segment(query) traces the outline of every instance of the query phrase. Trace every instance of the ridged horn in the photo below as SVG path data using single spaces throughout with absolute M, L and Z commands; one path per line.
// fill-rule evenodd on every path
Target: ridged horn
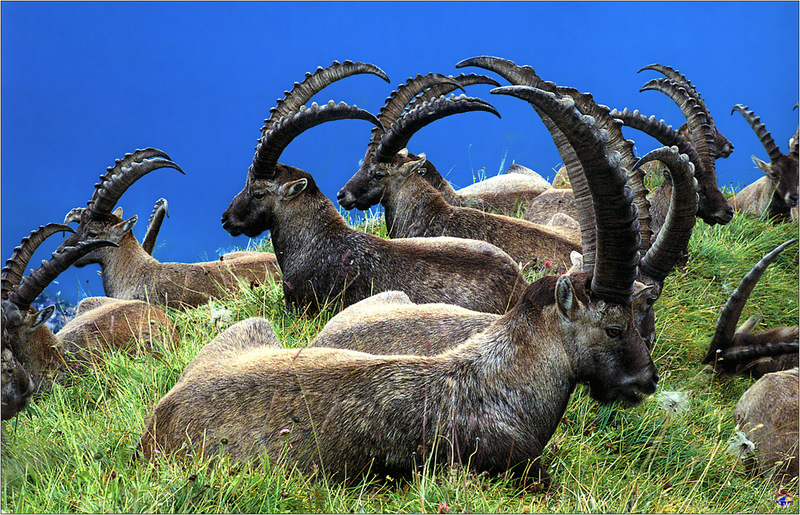
M 702 362 L 706 364 L 713 362 L 719 350 L 729 349 L 733 343 L 737 323 L 751 292 L 766 269 L 785 248 L 799 240 L 794 238 L 783 243 L 767 254 L 745 275 L 724 306 L 720 314 L 707 354 Z
M 110 214 L 125 191 L 140 178 L 154 170 L 164 168 L 173 168 L 184 174 L 183 170 L 169 158 L 167 154 L 160 150 L 152 148 L 148 148 L 127 154 L 121 159 L 116 160 L 115 165 L 107 169 L 107 173 L 100 177 L 100 182 L 95 185 L 95 192 L 88 205 L 93 217 L 100 217 Z
M 69 232 L 74 233 L 75 231 L 66 225 L 54 223 L 50 223 L 35 230 L 21 240 L 20 244 L 14 250 L 0 273 L 0 282 L 2 285 L 2 298 L 7 299 L 9 295 L 20 283 L 26 271 L 27 266 L 32 256 L 39 246 L 48 238 L 58 232 Z
M 536 105 L 556 123 L 575 150 L 580 160 L 592 194 L 596 225 L 597 245 L 597 256 L 591 288 L 593 296 L 607 302 L 630 305 L 633 284 L 637 271 L 640 239 L 636 208 L 630 187 L 626 186 L 627 172 L 619 166 L 620 157 L 617 152 L 609 152 L 606 146 L 608 136 L 606 131 L 600 130 L 592 117 L 582 115 L 575 107 L 575 101 L 569 97 L 558 98 L 555 94 L 535 88 L 519 86 L 492 89 L 493 94 L 505 94 L 515 96 Z
M 162 198 L 157 201 L 157 202 L 148 222 L 148 226 L 142 242 L 142 248 L 151 256 L 162 224 L 165 217 L 169 217 L 168 206 L 166 199 Z
M 549 116 L 536 105 L 531 104 L 550 133 L 565 167 L 574 193 L 578 214 L 578 220 L 581 231 L 583 263 L 582 271 L 594 270 L 596 248 L 596 240 L 594 214 L 591 205 L 591 197 L 580 162 L 571 145 L 558 126 L 551 120 Z M 490 56 L 479 56 L 463 60 L 456 64 L 456 68 L 471 66 L 479 67 L 496 73 L 514 85 L 535 87 L 550 92 L 555 92 L 556 87 L 555 83 L 543 81 L 531 66 L 520 66 L 507 59 Z
M 456 83 L 450 83 L 444 82 L 433 85 L 415 97 L 408 105 L 405 110 L 407 112 L 426 102 L 448 94 L 459 88 L 459 85 L 463 87 L 479 84 L 491 85 L 497 87 L 501 86 L 499 82 L 487 76 L 478 74 L 461 74 L 455 77 L 449 76 Z
M 10 293 L 9 300 L 15 304 L 22 310 L 28 309 L 33 302 L 55 278 L 72 265 L 76 261 L 86 254 L 102 247 L 119 245 L 107 240 L 93 240 L 79 243 L 75 246 L 66 247 L 60 251 L 54 252 L 49 260 L 43 261 L 40 267 L 22 280 L 20 284 Z
M 800 346 L 797 342 L 778 342 L 744 346 L 739 346 L 720 350 L 716 353 L 715 362 L 720 361 L 738 363 L 754 360 L 758 358 L 783 355 L 784 354 L 797 353 Z
M 694 99 L 708 112 L 704 102 L 699 93 L 687 78 L 677 70 L 674 69 L 669 66 L 656 63 L 641 68 L 637 73 L 647 70 L 651 70 L 659 72 L 676 83 L 681 84 Z
M 641 260 L 639 267 L 640 274 L 662 283 L 671 272 L 689 241 L 696 221 L 696 215 L 699 198 L 697 191 L 697 183 L 693 173 L 694 167 L 686 155 L 681 155 L 675 146 L 656 149 L 646 154 L 636 163 L 635 168 L 641 167 L 644 163 L 654 160 L 658 160 L 666 164 L 673 183 L 671 198 L 664 224 L 656 240 Z
M 408 106 L 417 96 L 435 86 L 444 85 L 450 86 L 452 92 L 456 89 L 464 90 L 463 86 L 451 76 L 435 73 L 429 73 L 425 75 L 418 75 L 407 79 L 405 83 L 397 87 L 386 99 L 377 116 L 383 127 L 388 128 L 400 118 Z M 372 129 L 369 147 L 374 147 L 379 144 L 384 133 L 376 127 Z
M 383 130 L 381 123 L 372 113 L 341 102 L 337 104 L 331 100 L 327 104 L 320 106 L 314 103 L 309 107 L 301 106 L 296 113 L 292 113 L 277 121 L 259 142 L 249 173 L 256 178 L 270 178 L 274 174 L 274 170 L 282 153 L 291 141 L 306 130 L 323 123 L 336 120 L 349 119 L 362 119 L 370 122 Z
M 631 112 L 626 108 L 621 111 L 615 109 L 611 111 L 610 115 L 620 120 L 624 125 L 640 131 L 652 137 L 658 141 L 663 145 L 669 147 L 676 146 L 680 154 L 685 154 L 694 167 L 694 176 L 698 179 L 702 177 L 704 172 L 700 158 L 692 145 L 683 138 L 678 131 L 674 130 L 671 125 L 667 125 L 664 120 L 657 120 L 653 114 L 649 117 L 642 114 L 637 110 Z
M 477 98 L 460 95 L 461 96 L 439 97 L 418 106 L 411 111 L 404 113 L 391 127 L 382 138 L 375 150 L 375 160 L 387 162 L 393 159 L 394 155 L 407 145 L 411 137 L 420 129 L 436 120 L 455 114 L 474 111 L 487 111 L 499 117 L 501 116 L 492 105 L 485 101 Z
M 731 114 L 737 111 L 741 113 L 744 118 L 752 128 L 768 155 L 771 162 L 775 162 L 782 157 L 782 153 L 769 132 L 761 121 L 760 117 L 755 115 L 749 107 L 742 104 L 737 104 L 731 109 Z
M 270 117 L 266 119 L 261 130 L 261 138 L 271 129 L 274 123 L 287 115 L 295 112 L 316 94 L 329 85 L 346 77 L 358 74 L 372 74 L 378 76 L 388 83 L 390 82 L 388 75 L 380 68 L 373 64 L 347 60 L 342 63 L 335 61 L 327 67 L 319 67 L 313 72 L 307 72 L 304 79 L 300 82 L 295 82 L 291 90 L 285 92 L 285 98 L 277 100 L 276 106 L 270 109 Z

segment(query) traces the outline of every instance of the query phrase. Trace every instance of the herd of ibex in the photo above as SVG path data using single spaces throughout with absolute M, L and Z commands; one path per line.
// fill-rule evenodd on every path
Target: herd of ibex
M 269 111 L 243 188 L 222 215 L 222 227 L 232 235 L 270 233 L 273 252 L 233 252 L 206 263 L 161 263 L 151 256 L 167 209 L 166 199 L 158 200 L 142 244 L 131 234 L 138 217 L 124 218 L 117 204 L 131 184 L 157 168 L 182 169 L 160 150 L 149 148 L 124 155 L 102 176 L 87 207 L 70 210 L 63 222 L 39 227 L 22 240 L 2 270 L 2 419 L 10 419 L 53 383 L 97 365 L 109 348 L 147 352 L 156 343 L 167 348 L 180 344 L 169 310 L 193 308 L 246 288 L 279 280 L 287 303 L 302 313 L 337 312 L 307 348 L 283 349 L 268 319 L 251 318 L 233 324 L 205 345 L 151 412 L 135 455 L 228 455 L 243 461 L 261 456 L 307 471 L 319 469 L 334 479 L 377 474 L 403 475 L 428 460 L 496 473 L 510 472 L 547 483 L 549 475 L 540 460 L 578 383 L 587 384 L 595 401 L 638 400 L 656 391 L 659 375 L 650 354 L 656 337 L 654 307 L 669 274 L 687 260 L 687 248 L 697 217 L 709 224 L 728 224 L 735 209 L 781 222 L 798 220 L 798 134 L 790 140 L 790 154 L 782 154 L 757 116 L 743 104 L 736 105 L 763 144 L 771 162 L 752 159 L 766 176 L 727 200 L 717 185 L 715 159 L 730 156 L 734 146 L 720 132 L 698 92 L 678 71 L 658 63 L 641 68 L 664 74 L 641 88 L 663 92 L 679 106 L 687 122 L 678 130 L 636 111 L 609 109 L 587 93 L 540 79 L 533 69 L 498 57 L 480 56 L 461 61 L 455 67 L 478 66 L 508 81 L 508 86 L 483 74 L 417 75 L 393 90 L 377 115 L 343 102 L 305 105 L 326 86 L 357 73 L 389 78 L 376 65 L 347 61 L 308 73 Z M 796 239 L 769 252 L 744 278 L 723 309 L 705 361 L 714 372 L 760 378 L 737 405 L 735 419 L 759 451 L 747 464 L 762 474 L 797 477 L 798 327 L 784 327 L 753 334 L 754 319 L 735 329 L 748 296 L 768 265 Z M 407 149 L 414 132 L 443 117 L 472 111 L 501 115 L 487 100 L 449 93 L 477 84 L 492 85 L 491 94 L 515 97 L 529 105 L 549 130 L 564 164 L 553 185 L 534 172 L 514 163 L 506 173 L 455 191 L 423 153 Z M 277 161 L 294 138 L 318 124 L 343 119 L 361 119 L 373 125 L 362 165 L 337 194 L 343 209 L 383 206 L 388 240 L 351 227 L 307 172 Z M 35 299 L 64 269 L 98 263 L 106 296 L 82 300 L 75 318 L 54 335 L 45 324 L 55 308 L 33 309 Z M 34 250 L 59 231 L 70 233 L 41 267 L 24 275 Z M 638 158 L 623 126 L 643 131 L 665 145 Z M 557 273 L 528 283 L 522 269 L 546 263 Z M 664 182 L 651 193 L 643 180 L 647 171 L 663 173 Z

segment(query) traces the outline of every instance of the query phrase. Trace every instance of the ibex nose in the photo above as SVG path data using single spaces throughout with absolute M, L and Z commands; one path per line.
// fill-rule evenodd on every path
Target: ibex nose
M 798 205 L 798 195 L 796 194 L 790 194 L 788 198 L 788 202 L 787 203 L 790 207 L 794 207 Z
M 343 208 L 348 210 L 353 208 L 355 203 L 355 199 L 352 193 L 343 188 L 338 191 L 337 196 L 337 201 Z

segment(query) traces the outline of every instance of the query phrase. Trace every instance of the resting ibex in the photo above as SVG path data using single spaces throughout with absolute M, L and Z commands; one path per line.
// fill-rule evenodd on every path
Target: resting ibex
M 530 66 L 519 66 L 508 60 L 490 56 L 478 56 L 461 61 L 456 67 L 477 66 L 494 71 L 513 84 L 538 87 L 572 99 L 577 109 L 585 116 L 591 116 L 608 135 L 608 150 L 619 155 L 621 167 L 628 171 L 628 181 L 632 188 L 640 222 L 641 252 L 646 251 L 639 270 L 639 280 L 652 287 L 637 298 L 637 325 L 647 344 L 652 346 L 655 336 L 653 304 L 659 297 L 664 280 L 676 264 L 677 257 L 676 250 L 685 247 L 691 235 L 697 202 L 691 166 L 684 157 L 679 157 L 677 149 L 661 149 L 640 162 L 646 162 L 653 158 L 670 162 L 672 173 L 678 177 L 680 186 L 671 196 L 675 209 L 668 209 L 670 231 L 658 235 L 660 242 L 651 244 L 650 207 L 639 161 L 633 153 L 633 142 L 624 138 L 620 121 L 611 116 L 609 108 L 596 103 L 590 94 L 542 80 Z M 596 251 L 594 231 L 595 225 L 591 197 L 585 180 L 585 168 L 577 157 L 576 151 L 557 126 L 546 114 L 534 107 L 551 134 L 568 172 L 573 190 L 568 190 L 574 206 L 573 215 L 581 226 L 584 271 L 593 270 Z M 545 192 L 531 202 L 531 208 L 543 197 L 551 192 Z
M 49 236 L 59 231 L 70 230 L 66 225 L 49 224 L 33 232 L 17 247 L 2 272 L 2 285 L 4 328 L 4 345 L 13 350 L 14 357 L 32 375 L 37 389 L 45 389 L 67 371 L 79 372 L 99 359 L 102 352 L 111 348 L 133 350 L 143 347 L 149 347 L 154 340 L 169 344 L 177 342 L 177 333 L 167 315 L 160 309 L 143 302 L 91 297 L 83 300 L 78 307 L 77 316 L 54 335 L 45 324 L 55 310 L 53 305 L 38 312 L 31 308 L 33 301 L 56 277 L 84 255 L 100 247 L 114 245 L 108 240 L 95 240 L 57 250 L 50 260 L 43 262 L 41 267 L 23 279 L 28 261 L 37 247 Z
M 614 255 L 602 253 L 593 273 L 545 277 L 529 286 L 517 304 L 485 330 L 455 348 L 435 356 L 394 355 L 383 356 L 338 349 L 277 349 L 263 333 L 268 325 L 239 341 L 239 323 L 229 328 L 229 334 L 210 343 L 212 347 L 156 406 L 139 445 L 148 459 L 159 453 L 223 453 L 240 460 L 252 459 L 264 452 L 273 463 L 285 463 L 306 472 L 316 468 L 337 480 L 365 474 L 406 474 L 422 463 L 460 463 L 479 471 L 499 472 L 510 470 L 547 478 L 539 458 L 565 411 L 571 393 L 578 382 L 588 383 L 592 397 L 603 403 L 621 397 L 634 402 L 655 390 L 659 375 L 634 325 L 630 305 L 638 255 L 637 213 L 625 188 L 625 174 L 608 156 L 599 130 L 565 101 L 527 87 L 525 92 L 508 91 L 529 97 L 558 121 L 567 137 L 589 147 L 583 155 L 593 194 L 606 200 L 598 205 L 598 247 L 615 249 Z M 225 349 L 234 346 L 246 350 L 234 352 Z
M 221 255 L 218 260 L 230 262 L 236 260 L 236 263 L 230 263 L 228 264 L 235 267 L 252 268 L 263 266 L 272 272 L 272 277 L 275 278 L 279 269 L 276 256 L 272 252 L 249 251 L 232 251 Z M 165 215 L 168 216 L 168 205 L 166 200 L 162 198 L 158 200 L 148 223 L 148 226 L 142 243 L 142 247 L 147 253 L 151 255 L 161 226 Z
M 2 403 L 0 411 L 3 420 L 9 420 L 26 407 L 28 401 L 35 391 L 36 386 L 32 376 L 16 358 L 10 344 L 5 328 L 5 313 L 3 313 L 2 373 Z
M 393 238 L 448 236 L 486 241 L 500 247 L 524 267 L 530 263 L 549 261 L 562 270 L 568 269 L 570 252 L 580 250 L 578 240 L 571 240 L 553 228 L 519 219 L 448 204 L 439 192 L 424 179 L 426 159 L 424 153 L 416 158 L 410 158 L 404 147 L 417 129 L 437 119 L 456 113 L 481 110 L 500 116 L 491 105 L 482 100 L 463 96 L 456 97 L 439 97 L 419 105 L 401 116 L 372 151 L 373 159 L 369 175 L 352 177 L 345 188 L 359 197 L 364 193 L 375 190 L 383 207 L 388 234 Z
M 235 236 L 243 233 L 252 237 L 270 229 L 274 249 L 282 273 L 283 289 L 287 301 L 302 309 L 316 311 L 330 301 L 345 307 L 380 291 L 399 290 L 406 292 L 415 302 L 442 302 L 458 304 L 479 311 L 503 313 L 518 300 L 525 283 L 518 266 L 508 255 L 496 247 L 483 242 L 453 238 L 419 238 L 387 240 L 350 228 L 328 198 L 321 193 L 310 173 L 277 162 L 281 153 L 294 138 L 305 130 L 318 124 L 339 119 L 365 119 L 379 126 L 377 119 L 365 110 L 331 102 L 324 106 L 312 105 L 273 122 L 258 146 L 244 189 L 234 198 L 222 217 L 223 228 Z
M 754 449 L 747 453 L 743 460 L 748 472 L 767 477 L 780 484 L 785 484 L 798 476 L 798 400 L 799 394 L 798 367 L 789 370 L 769 373 L 764 375 L 743 394 L 735 409 L 735 419 L 737 426 L 754 445 Z
M 121 207 L 111 212 L 123 194 L 135 181 L 154 170 L 166 167 L 181 170 L 164 152 L 151 148 L 127 154 L 103 175 L 87 208 L 75 208 L 65 217 L 65 223 L 80 222 L 75 233 L 66 239 L 62 247 L 98 238 L 113 241 L 119 248 L 100 248 L 79 259 L 74 265 L 79 267 L 99 263 L 105 292 L 108 297 L 121 299 L 150 301 L 158 305 L 180 308 L 197 306 L 205 303 L 212 297 L 224 296 L 227 292 L 238 291 L 240 280 L 250 284 L 262 284 L 278 274 L 275 263 L 263 258 L 259 259 L 203 262 L 199 263 L 162 263 L 153 258 L 136 239 L 132 232 L 137 216 L 124 221 Z
M 790 142 L 790 154 L 783 154 L 761 121 L 746 105 L 738 104 L 733 107 L 732 112 L 737 111 L 741 113 L 759 138 L 770 159 L 769 164 L 751 155 L 754 164 L 765 173 L 764 177 L 747 186 L 731 198 L 729 202 L 736 211 L 750 213 L 779 221 L 789 221 L 792 217 L 792 209 L 798 207 L 798 139 L 796 134 Z
M 757 333 L 751 332 L 759 320 L 759 316 L 753 316 L 736 330 L 737 323 L 751 292 L 766 269 L 784 249 L 799 240 L 794 239 L 785 242 L 763 257 L 743 278 L 722 309 L 714 334 L 703 362 L 711 365 L 716 372 L 729 375 L 738 374 L 759 377 L 765 374 L 798 366 L 798 326 L 772 329 Z
M 543 191 L 550 189 L 550 184 L 533 171 L 512 166 L 506 174 L 489 178 L 456 191 L 429 161 L 425 161 L 424 179 L 440 192 L 444 200 L 450 205 L 468 207 L 485 211 L 495 211 L 505 215 L 515 215 L 518 210 Z M 374 129 L 361 167 L 337 194 L 338 203 L 345 209 L 357 208 L 364 211 L 380 202 L 383 189 L 377 168 L 389 169 L 401 167 L 409 161 L 418 160 L 418 156 L 401 147 L 395 149 L 395 154 L 383 153 L 377 155 L 376 150 L 382 139 L 382 131 Z M 436 74 L 427 74 L 408 79 L 406 83 L 397 88 L 387 99 L 378 116 L 383 127 L 390 128 L 409 112 L 421 105 L 441 97 L 463 85 L 482 84 L 500 85 L 494 80 L 483 75 L 462 74 L 454 78 Z M 406 126 L 407 136 L 405 142 L 424 125 Z
M 656 64 L 641 68 L 659 71 L 667 77 L 649 80 L 639 91 L 653 90 L 662 92 L 675 102 L 686 118 L 689 138 L 686 140 L 686 132 L 677 131 L 685 141 L 689 141 L 699 157 L 702 167 L 695 167 L 695 176 L 698 181 L 700 198 L 697 215 L 708 224 L 726 224 L 732 219 L 733 211 L 717 184 L 715 161 L 716 157 L 727 157 L 733 150 L 733 146 L 717 131 L 713 120 L 704 102 L 690 82 L 682 75 L 667 66 Z M 676 145 L 676 142 L 660 142 L 666 145 Z M 659 227 L 658 221 L 654 215 L 654 226 Z

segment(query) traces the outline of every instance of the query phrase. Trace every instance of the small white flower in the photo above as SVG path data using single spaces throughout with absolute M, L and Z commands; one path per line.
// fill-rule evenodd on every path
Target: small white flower
M 743 431 L 736 431 L 728 440 L 727 452 L 738 456 L 745 457 L 754 455 L 755 444 L 749 440 Z
M 661 409 L 665 410 L 669 416 L 684 414 L 688 410 L 690 402 L 688 394 L 686 392 L 676 391 L 667 391 L 661 390 L 656 396 L 656 400 L 659 402 Z

